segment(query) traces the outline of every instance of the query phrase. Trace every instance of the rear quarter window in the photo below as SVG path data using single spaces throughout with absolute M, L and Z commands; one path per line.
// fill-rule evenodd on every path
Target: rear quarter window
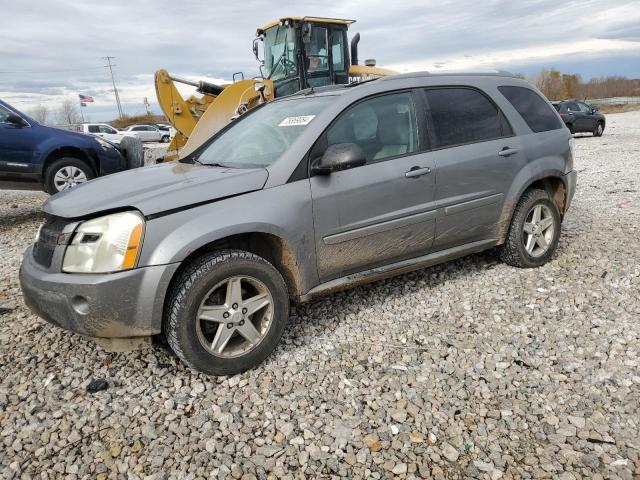
M 501 93 L 511 104 L 521 116 L 534 133 L 542 132 L 563 128 L 565 128 L 558 116 L 546 101 L 535 91 L 528 88 L 516 86 L 501 86 L 497 88 Z

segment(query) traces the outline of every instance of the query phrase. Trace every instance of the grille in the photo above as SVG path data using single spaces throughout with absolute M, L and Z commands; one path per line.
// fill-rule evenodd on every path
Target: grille
M 50 267 L 55 249 L 57 245 L 60 234 L 64 228 L 69 222 L 65 219 L 51 215 L 46 215 L 46 217 L 34 246 L 33 251 L 34 258 L 37 263 L 47 268 Z

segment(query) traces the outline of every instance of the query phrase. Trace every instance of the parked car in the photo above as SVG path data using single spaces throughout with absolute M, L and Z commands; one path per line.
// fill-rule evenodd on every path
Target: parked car
M 132 125 L 127 128 L 124 132 L 128 134 L 134 135 L 144 142 L 165 142 L 169 140 L 169 134 L 160 130 L 158 127 L 150 125 Z
M 357 85 L 315 88 L 265 104 L 238 118 L 183 160 L 114 175 L 50 199 L 44 207 L 47 216 L 35 245 L 25 252 L 20 274 L 25 300 L 34 312 L 54 324 L 96 339 L 110 349 L 132 347 L 153 335 L 164 334 L 173 350 L 186 364 L 210 374 L 234 374 L 257 365 L 274 350 L 287 324 L 290 303 L 304 302 L 324 294 L 495 247 L 506 264 L 524 268 L 541 266 L 551 260 L 557 247 L 563 218 L 573 198 L 576 183 L 571 136 L 549 102 L 529 83 L 506 74 L 436 75 L 414 73 L 383 78 Z
M 42 189 L 47 192 L 53 194 L 85 182 L 94 178 L 125 170 L 141 164 L 142 158 L 142 147 L 138 139 L 133 139 L 120 149 L 113 144 L 101 138 L 42 125 L 33 119 L 0 100 L 0 189 Z
M 175 128 L 170 125 L 166 124 L 158 124 L 154 125 L 163 133 L 163 136 L 161 140 L 163 142 L 169 142 L 171 138 L 175 135 L 176 131 Z
M 555 109 L 557 110 L 565 124 L 571 133 L 591 132 L 596 137 L 602 136 L 606 125 L 606 120 L 604 115 L 598 112 L 597 108 L 591 106 L 583 102 L 572 100 L 564 101 L 552 102 Z
M 121 132 L 108 124 L 100 123 L 83 123 L 81 124 L 59 125 L 57 127 L 72 131 L 90 134 L 97 136 L 118 145 L 124 136 L 136 136 L 130 133 Z

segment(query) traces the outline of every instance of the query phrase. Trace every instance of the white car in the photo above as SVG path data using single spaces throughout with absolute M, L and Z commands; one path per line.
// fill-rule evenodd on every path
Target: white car
M 158 142 L 167 141 L 169 137 L 168 133 L 162 131 L 155 126 L 151 125 L 132 125 L 127 128 L 123 133 L 134 135 L 144 142 Z
M 119 131 L 107 124 L 97 123 L 85 123 L 81 124 L 75 124 L 60 126 L 62 128 L 73 131 L 89 134 L 100 137 L 115 144 L 119 144 L 122 139 L 126 136 L 135 136 L 131 134 Z

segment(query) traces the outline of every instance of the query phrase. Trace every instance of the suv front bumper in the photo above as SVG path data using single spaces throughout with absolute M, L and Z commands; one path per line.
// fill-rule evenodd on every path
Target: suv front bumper
M 52 273 L 45 270 L 34 261 L 32 247 L 25 251 L 19 277 L 25 303 L 34 313 L 54 325 L 89 337 L 108 338 L 123 338 L 151 336 L 160 333 L 161 328 L 164 299 L 168 285 L 179 264 L 142 267 L 126 271 L 108 274 L 80 274 Z

